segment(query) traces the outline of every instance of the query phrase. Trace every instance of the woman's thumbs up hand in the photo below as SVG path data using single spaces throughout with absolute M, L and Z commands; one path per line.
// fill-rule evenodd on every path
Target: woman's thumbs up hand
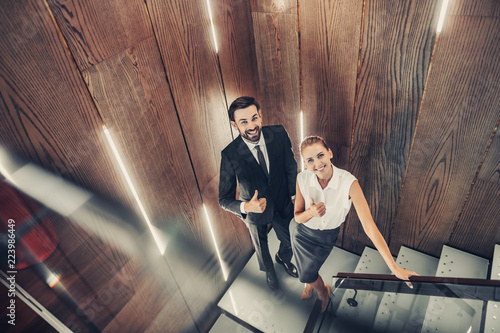
M 312 198 L 311 198 L 309 210 L 311 214 L 312 217 L 322 217 L 326 212 L 326 207 L 323 202 L 321 202 L 317 204 L 314 203 L 314 199 Z

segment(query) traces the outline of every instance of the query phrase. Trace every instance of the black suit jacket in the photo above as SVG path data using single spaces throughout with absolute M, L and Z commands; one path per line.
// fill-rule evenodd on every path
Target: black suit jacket
M 297 164 L 294 157 L 291 143 L 288 134 L 282 125 L 276 126 L 264 126 L 261 133 L 264 137 L 269 160 L 269 180 L 266 176 L 240 135 L 221 152 L 221 161 L 219 191 L 219 203 L 222 208 L 233 213 L 249 224 L 263 225 L 272 222 L 275 210 L 283 219 L 293 218 L 293 206 L 291 200 L 291 196 L 295 195 L 297 170 Z M 241 201 L 250 201 L 256 190 L 258 191 L 258 198 L 266 197 L 267 203 L 264 213 L 254 213 L 242 214 L 240 209 Z M 236 199 L 237 180 L 239 185 L 239 200 Z

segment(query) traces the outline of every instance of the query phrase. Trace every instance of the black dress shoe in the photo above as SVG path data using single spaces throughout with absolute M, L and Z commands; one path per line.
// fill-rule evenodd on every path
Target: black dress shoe
M 267 279 L 267 283 L 269 287 L 273 290 L 275 290 L 279 289 L 279 283 L 275 272 L 266 272 Z
M 278 252 L 275 257 L 276 262 L 284 266 L 286 272 L 291 276 L 296 278 L 298 277 L 298 273 L 296 267 L 290 262 L 285 262 L 278 256 Z

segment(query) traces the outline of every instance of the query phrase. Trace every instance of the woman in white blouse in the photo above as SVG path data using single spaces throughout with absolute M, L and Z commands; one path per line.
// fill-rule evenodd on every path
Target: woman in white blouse
M 322 302 L 322 311 L 326 310 L 332 287 L 325 285 L 318 271 L 334 247 L 339 231 L 339 227 L 344 221 L 353 203 L 364 230 L 384 259 L 391 271 L 400 279 L 408 280 L 410 276 L 417 275 L 415 272 L 403 269 L 397 266 L 383 237 L 374 222 L 364 195 L 356 178 L 347 171 L 335 167 L 331 162 L 333 154 L 323 138 L 316 136 L 311 136 L 304 139 L 300 146 L 300 150 L 305 163 L 306 169 L 297 176 L 295 207 L 295 222 L 290 224 L 290 232 L 293 250 L 297 263 L 299 278 L 306 286 L 302 294 L 302 299 L 311 298 L 314 289 L 318 292 L 319 298 Z

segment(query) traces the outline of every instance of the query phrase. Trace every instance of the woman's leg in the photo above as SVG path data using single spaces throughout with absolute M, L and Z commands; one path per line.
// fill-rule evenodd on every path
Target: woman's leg
M 318 273 L 318 277 L 316 281 L 310 284 L 308 284 L 318 292 L 319 298 L 322 302 L 322 312 L 325 311 L 329 301 L 330 297 L 331 288 L 330 287 L 325 285 L 320 275 Z
M 317 291 L 320 299 L 322 300 L 329 297 L 326 286 L 325 285 L 321 276 L 319 274 L 318 277 L 316 281 L 310 284 L 309 285 Z

